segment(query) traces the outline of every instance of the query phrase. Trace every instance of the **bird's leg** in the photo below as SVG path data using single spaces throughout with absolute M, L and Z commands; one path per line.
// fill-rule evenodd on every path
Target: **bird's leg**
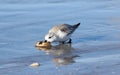
M 60 43 L 65 44 L 65 42 L 63 41 Z
M 71 44 L 72 43 L 72 39 L 70 38 L 68 42 L 69 43 Z
M 65 42 L 63 41 L 58 42 L 61 44 L 65 44 Z

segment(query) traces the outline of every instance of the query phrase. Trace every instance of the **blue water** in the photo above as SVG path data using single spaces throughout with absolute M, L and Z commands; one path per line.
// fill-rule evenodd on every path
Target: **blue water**
M 94 0 L 83 0 L 85 1 L 77 0 L 74 1 L 70 0 L 36 0 L 32 1 L 26 0 L 11 0 L 13 1 L 7 0 L 0 0 L 0 75 L 34 75 L 48 75 L 46 74 L 55 75 L 70 75 L 68 74 L 76 75 L 80 74 L 93 75 L 119 75 L 119 69 L 120 65 L 119 61 L 120 53 L 120 46 L 119 48 L 120 42 L 120 0 L 102 0 L 98 1 Z M 50 51 L 52 52 L 47 52 L 41 51 L 35 48 L 35 43 L 40 40 L 44 40 L 44 36 L 48 31 L 51 27 L 57 24 L 67 23 L 72 25 L 77 23 L 81 21 L 81 25 L 75 32 L 72 36 L 73 41 L 72 46 L 72 51 L 62 49 L 62 48 L 54 50 Z M 43 65 L 39 67 L 34 69 L 34 68 L 29 67 L 29 65 L 34 62 L 38 62 Z M 70 59 L 76 55 L 79 56 L 74 58 L 70 61 L 67 60 L 65 64 L 58 63 L 56 60 L 63 60 Z M 62 53 L 63 57 L 60 56 Z M 114 68 L 109 68 L 112 67 Z

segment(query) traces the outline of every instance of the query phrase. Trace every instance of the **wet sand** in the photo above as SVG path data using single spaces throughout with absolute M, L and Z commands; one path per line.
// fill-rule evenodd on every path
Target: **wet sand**
M 45 1 L 37 1 L 31 2 L 22 0 L 21 2 L 11 1 L 12 2 L 6 1 L 0 2 L 0 18 L 0 61 L 0 75 L 55 75 L 119 75 L 120 73 L 119 69 L 120 65 L 120 59 L 119 61 L 120 55 L 120 25 L 119 27 L 120 21 L 120 9 L 119 0 L 113 1 L 106 0 L 106 1 L 100 0 L 102 1 L 89 0 L 81 1 L 77 0 L 73 2 L 74 1 L 56 1 L 58 0 L 52 1 L 49 0 Z M 44 36 L 51 27 L 57 24 L 65 23 L 72 24 L 79 23 L 77 22 L 81 22 L 81 25 L 75 32 L 72 36 L 73 41 L 72 45 L 64 44 L 66 45 L 60 45 L 54 44 L 52 48 L 48 50 L 42 50 L 38 48 L 35 47 L 35 43 L 40 40 L 44 40 Z M 40 66 L 36 68 L 30 67 L 30 63 L 31 64 L 35 62 L 41 63 L 40 64 Z

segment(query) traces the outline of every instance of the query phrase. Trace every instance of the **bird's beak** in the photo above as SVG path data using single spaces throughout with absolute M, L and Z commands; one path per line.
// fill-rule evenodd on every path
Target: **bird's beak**
M 46 40 L 43 41 L 45 42 L 52 43 Z
M 47 40 L 44 40 L 44 42 L 47 42 Z

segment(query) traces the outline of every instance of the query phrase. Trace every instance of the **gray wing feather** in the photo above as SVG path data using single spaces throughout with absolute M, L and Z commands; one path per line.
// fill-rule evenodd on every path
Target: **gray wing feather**
M 62 31 L 60 32 L 64 32 L 67 33 L 68 36 L 69 34 L 73 33 L 74 29 L 71 25 L 64 24 L 63 28 L 62 26 L 60 30 Z
M 68 35 L 72 34 L 75 30 L 80 24 L 79 22 L 78 24 L 72 25 L 67 24 L 63 24 L 57 25 L 50 29 L 49 32 L 57 33 L 59 29 L 62 33 L 63 32 L 67 33 L 67 35 Z
M 77 28 L 79 28 L 77 27 L 81 24 L 80 23 L 76 24 L 72 26 L 73 25 L 63 24 L 63 27 L 62 25 L 60 30 L 63 32 L 67 33 L 67 35 L 68 35 L 72 34 L 75 30 Z

